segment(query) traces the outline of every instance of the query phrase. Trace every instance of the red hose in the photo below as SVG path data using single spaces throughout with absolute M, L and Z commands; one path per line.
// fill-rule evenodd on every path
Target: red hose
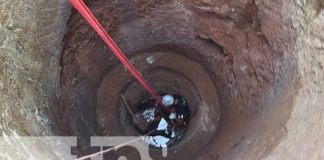
M 110 48 L 116 56 L 124 65 L 128 70 L 139 82 L 156 100 L 160 105 L 161 103 L 162 105 L 160 96 L 158 94 L 148 83 L 138 72 L 123 53 L 121 50 L 114 41 L 105 30 L 86 5 L 82 0 L 69 0 L 70 2 L 74 7 L 88 22 L 100 36 L 104 41 Z

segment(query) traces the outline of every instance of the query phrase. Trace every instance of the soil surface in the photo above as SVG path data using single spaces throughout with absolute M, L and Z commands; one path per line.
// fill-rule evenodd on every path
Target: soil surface
M 273 1 L 261 0 L 235 0 L 231 1 L 191 0 L 152 0 L 123 0 L 119 1 L 87 0 L 87 4 L 117 43 L 142 74 L 157 90 L 170 92 L 183 95 L 189 102 L 191 110 L 195 111 L 183 140 L 168 149 L 168 159 L 268 159 L 320 159 L 324 158 L 323 146 L 323 135 L 324 59 L 324 21 L 323 0 L 277 0 Z M 115 136 L 136 135 L 136 131 L 131 127 L 126 112 L 121 104 L 120 94 L 124 93 L 134 106 L 147 94 L 128 73 L 98 36 L 75 10 L 71 10 L 66 0 L 54 0 L 24 1 L 12 0 L 7 2 L 0 2 L 0 110 L 0 132 L 2 136 L 12 135 L 20 142 L 16 135 L 78 136 L 79 156 L 89 153 L 89 136 L 94 135 L 104 135 Z M 0 153 L 0 159 L 23 157 L 33 152 L 39 153 L 43 159 L 58 159 L 55 154 L 41 152 L 34 148 L 27 151 L 22 147 L 17 147 L 12 152 Z M 161 160 L 161 151 L 152 149 L 151 156 Z M 6 141 L 9 146 L 12 142 Z

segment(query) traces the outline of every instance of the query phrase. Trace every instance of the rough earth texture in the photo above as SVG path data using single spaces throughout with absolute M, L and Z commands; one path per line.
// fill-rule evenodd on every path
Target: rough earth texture
M 287 134 L 270 154 L 266 159 L 322 159 L 324 156 L 323 132 L 324 128 L 323 126 L 324 120 L 323 112 L 324 94 L 324 71 L 323 67 L 324 63 L 324 9 L 323 11 L 324 1 L 307 1 L 301 0 L 295 2 L 297 6 L 296 7 L 295 17 L 293 18 L 294 26 L 299 33 L 295 50 L 298 57 L 298 69 L 301 87 L 301 88 L 296 94 L 296 100 L 293 105 L 293 110 L 285 129 Z
M 1 61 L 0 66 L 0 101 L 1 105 L 0 128 L 2 134 L 9 134 L 16 133 L 20 135 L 49 135 L 51 132 L 47 115 L 46 117 L 45 112 L 51 106 L 53 99 L 58 93 L 58 89 L 60 65 L 60 58 L 62 50 L 62 42 L 65 31 L 66 22 L 69 14 L 70 8 L 65 0 L 53 1 L 10 1 L 0 0 L 0 57 Z
M 197 94 L 200 100 L 192 101 L 191 109 L 199 111 L 192 119 L 186 136 L 191 138 L 184 139 L 183 145 L 177 145 L 170 149 L 171 154 L 169 159 L 201 157 L 203 159 L 244 157 L 249 152 L 263 152 L 253 158 L 258 158 L 267 153 L 261 151 L 273 147 L 284 133 L 283 128 L 289 116 L 291 107 L 290 102 L 293 96 L 285 96 L 292 92 L 289 86 L 295 83 L 294 79 L 296 63 L 294 55 L 294 47 L 296 35 L 289 17 L 294 10 L 292 1 L 234 1 L 230 2 L 220 1 L 108 1 L 89 1 L 88 6 L 100 20 L 122 49 L 133 61 L 138 69 L 158 91 L 171 91 L 172 85 L 181 86 L 181 80 L 171 80 L 168 85 L 161 82 L 168 82 L 167 73 L 174 70 L 186 76 L 195 88 L 215 88 L 217 94 L 211 94 L 206 89 L 201 92 L 195 91 L 191 92 L 188 87 L 180 87 L 172 92 Z M 127 125 L 118 106 L 119 93 L 125 93 L 136 105 L 135 96 L 138 100 L 144 93 L 138 87 L 136 92 L 130 91 L 132 78 L 125 73 L 121 66 L 117 66 L 116 60 L 111 52 L 105 46 L 102 41 L 77 12 L 73 12 L 70 17 L 62 61 L 61 84 L 62 94 L 58 101 L 56 109 L 52 110 L 58 131 L 70 135 L 78 135 L 82 145 L 86 145 L 88 135 L 128 135 L 123 126 Z M 194 72 L 195 65 L 188 65 L 186 61 L 179 59 L 175 55 L 181 55 L 200 64 L 204 68 Z M 154 65 L 145 65 L 145 52 L 150 52 L 155 57 L 156 61 Z M 145 75 L 146 70 L 155 67 L 160 67 L 153 76 Z M 158 55 L 176 54 L 169 60 Z M 206 77 L 199 84 L 195 77 Z M 215 87 L 207 82 L 209 76 Z M 180 62 L 184 63 L 179 66 L 171 66 Z M 208 72 L 206 76 L 199 75 L 203 72 Z M 185 99 L 196 99 L 193 95 Z M 216 102 L 211 102 L 207 100 L 215 98 Z M 253 146 L 260 149 L 252 150 Z
M 185 50 L 171 49 L 201 63 L 214 81 L 218 93 L 222 116 L 213 141 L 207 148 L 202 149 L 201 159 L 320 159 L 324 157 L 323 134 L 324 72 L 324 24 L 323 0 L 270 1 L 211 1 L 207 0 L 195 1 L 151 1 L 111 1 L 102 5 L 100 0 L 89 3 L 90 8 L 94 9 L 96 16 L 102 17 L 100 20 L 108 31 L 112 33 L 123 50 L 130 56 L 135 50 L 153 42 L 183 46 L 192 45 L 191 49 Z M 0 130 L 3 135 L 71 135 L 100 133 L 94 126 L 89 130 L 81 127 L 87 123 L 96 124 L 97 119 L 93 117 L 89 119 L 79 119 L 85 112 L 96 114 L 94 109 L 80 111 L 76 106 L 91 106 L 97 102 L 94 94 L 92 99 L 87 93 L 94 92 L 109 71 L 109 68 L 117 65 L 117 60 L 111 57 L 108 48 L 105 48 L 103 43 L 74 10 L 69 23 L 71 36 L 66 37 L 65 44 L 74 44 L 62 54 L 62 40 L 65 33 L 65 25 L 70 11 L 66 1 L 1 1 L 0 3 L 0 60 L 0 85 L 1 101 Z M 142 21 L 126 25 L 131 19 L 141 19 Z M 155 51 L 144 47 L 141 51 Z M 202 49 L 203 53 L 199 53 L 192 49 Z M 80 52 L 85 54 L 70 54 L 72 50 L 75 53 Z M 136 38 L 136 45 L 131 45 Z M 77 86 L 82 86 L 80 91 Z M 165 19 L 173 19 L 165 22 Z M 76 100 L 89 99 L 84 101 Z

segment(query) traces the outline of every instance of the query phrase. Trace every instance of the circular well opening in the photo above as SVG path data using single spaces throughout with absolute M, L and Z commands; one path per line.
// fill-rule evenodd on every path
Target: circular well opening
M 186 127 L 186 131 L 182 138 L 167 148 L 170 150 L 178 150 L 178 148 L 186 148 L 193 144 L 200 143 L 207 145 L 217 130 L 217 126 L 220 115 L 220 111 L 217 97 L 217 93 L 213 83 L 204 69 L 199 63 L 181 55 L 171 52 L 155 52 L 151 53 L 139 54 L 131 58 L 135 66 L 149 83 L 160 93 L 171 93 L 175 95 L 181 95 L 188 101 L 190 113 L 190 121 Z M 140 101 L 150 96 L 139 84 L 136 80 L 132 78 L 122 65 L 118 65 L 113 69 L 109 73 L 102 81 L 97 94 L 97 116 L 98 124 L 102 131 L 102 135 L 116 135 L 135 136 L 139 134 L 132 126 L 131 120 L 126 109 L 123 105 L 123 101 L 120 94 L 123 94 L 127 99 L 132 111 L 136 111 Z M 154 63 L 149 63 L 145 60 L 152 58 L 155 60 Z M 199 152 L 201 148 L 194 148 L 193 152 Z M 108 123 L 113 121 L 119 123 Z M 204 145 L 199 146 L 204 148 Z
M 289 105 L 283 106 L 279 100 L 283 97 L 293 75 L 294 67 L 293 56 L 289 56 L 290 50 L 281 50 L 287 43 L 277 46 L 280 50 L 274 50 L 272 44 L 276 38 L 281 39 L 275 32 L 269 36 L 262 24 L 277 24 L 278 21 L 268 21 L 267 16 L 255 17 L 267 13 L 258 4 L 247 2 L 249 7 L 235 7 L 242 6 L 240 1 L 231 2 L 235 12 L 224 12 L 229 18 L 224 18 L 200 11 L 200 8 L 190 2 L 172 3 L 167 2 L 155 3 L 148 1 L 142 1 L 127 3 L 120 1 L 108 2 L 100 0 L 88 4 L 97 17 L 103 17 L 101 21 L 117 43 L 132 61 L 135 66 L 149 83 L 158 91 L 183 95 L 189 102 L 192 115 L 185 135 L 182 140 L 168 148 L 171 151 L 167 159 L 194 159 L 201 156 L 201 159 L 236 159 L 240 153 L 257 155 L 265 149 L 270 149 L 281 136 L 281 129 L 290 113 Z M 139 100 L 149 96 L 117 61 L 102 41 L 77 12 L 72 12 L 68 26 L 64 52 L 62 57 L 61 86 L 62 92 L 58 104 L 50 114 L 54 117 L 53 123 L 58 130 L 71 135 L 78 135 L 82 141 L 91 135 L 110 136 L 134 136 L 138 134 L 131 125 L 127 112 L 122 105 L 120 94 L 125 95 L 135 110 Z M 175 83 L 174 79 L 179 78 L 188 79 L 188 84 Z M 139 6 L 150 3 L 142 11 Z M 189 92 L 177 93 L 183 88 Z M 260 144 L 265 141 L 268 145 Z M 222 2 L 214 2 L 221 5 Z M 165 78 L 169 74 L 171 78 Z M 172 87 L 181 88 L 176 90 Z M 119 9 L 126 12 L 121 13 Z

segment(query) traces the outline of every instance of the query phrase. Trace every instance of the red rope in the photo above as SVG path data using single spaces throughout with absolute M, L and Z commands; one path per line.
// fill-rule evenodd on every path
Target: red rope
M 69 0 L 70 2 L 74 7 L 87 21 L 94 29 L 100 36 L 104 41 L 110 48 L 116 56 L 124 65 L 128 70 L 149 93 L 154 97 L 159 104 L 161 104 L 161 99 L 159 95 L 138 72 L 123 53 L 121 50 L 114 41 L 105 30 L 86 5 L 82 0 Z

